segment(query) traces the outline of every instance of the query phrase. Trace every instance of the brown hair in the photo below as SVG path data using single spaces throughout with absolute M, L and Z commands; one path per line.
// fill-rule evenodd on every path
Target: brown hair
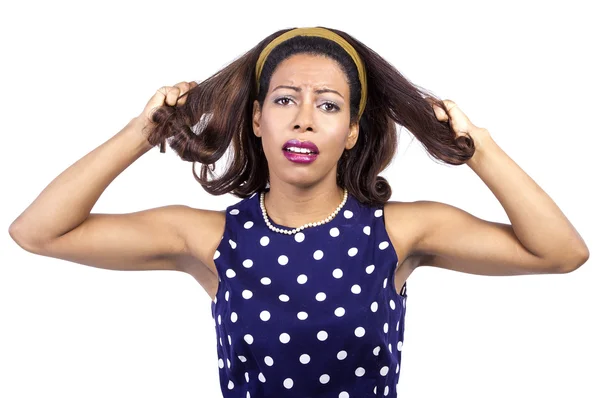
M 355 64 L 347 53 L 335 42 L 319 37 L 297 36 L 282 43 L 272 51 L 264 65 L 260 79 L 260 90 L 256 93 L 255 66 L 261 51 L 271 40 L 291 29 L 285 29 L 273 33 L 247 52 L 190 90 L 185 105 L 173 107 L 164 104 L 153 113 L 153 123 L 147 135 L 150 145 L 160 145 L 164 153 L 164 140 L 185 161 L 202 163 L 199 177 L 192 166 L 193 175 L 206 191 L 214 195 L 231 193 L 240 198 L 245 198 L 264 189 L 269 181 L 268 163 L 262 149 L 261 139 L 252 133 L 252 109 L 254 100 L 258 100 L 262 108 L 272 74 L 280 62 L 295 54 L 302 53 L 327 56 L 337 62 L 346 75 L 350 87 L 351 123 L 355 123 L 360 100 L 360 84 Z M 345 150 L 337 165 L 337 184 L 345 188 L 363 204 L 380 205 L 388 201 L 391 195 L 391 187 L 385 178 L 378 175 L 388 166 L 396 153 L 397 145 L 396 123 L 408 129 L 423 145 L 432 158 L 453 165 L 463 164 L 472 157 L 475 149 L 473 140 L 468 136 L 456 137 L 448 122 L 437 121 L 431 102 L 448 111 L 443 102 L 432 94 L 406 79 L 397 69 L 368 47 L 343 31 L 327 28 L 343 37 L 356 49 L 366 68 L 368 93 L 366 108 L 360 119 L 358 140 L 352 150 Z M 215 164 L 231 146 L 232 153 L 222 175 L 215 176 Z

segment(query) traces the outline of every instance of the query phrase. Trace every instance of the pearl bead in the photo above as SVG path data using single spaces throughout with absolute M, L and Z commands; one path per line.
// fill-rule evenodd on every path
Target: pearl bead
M 296 228 L 292 230 L 286 230 L 279 228 L 273 226 L 269 220 L 264 202 L 264 192 L 261 192 L 260 197 L 260 205 L 263 217 L 264 220 L 269 229 L 275 232 L 291 235 L 301 231 L 306 228 L 310 227 L 319 226 L 331 221 L 344 206 L 347 200 L 348 192 L 346 188 L 344 188 L 344 194 L 342 202 L 336 209 L 333 213 L 323 220 L 315 222 L 308 223 L 300 227 Z

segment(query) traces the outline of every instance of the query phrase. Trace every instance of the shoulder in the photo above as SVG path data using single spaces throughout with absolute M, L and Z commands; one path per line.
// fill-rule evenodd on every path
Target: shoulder
M 183 206 L 178 206 L 182 215 L 180 229 L 186 243 L 187 251 L 196 258 L 206 265 L 211 265 L 214 253 L 219 244 L 225 229 L 226 217 L 226 210 L 212 210 Z
M 428 230 L 435 226 L 436 221 L 443 217 L 444 210 L 450 206 L 443 204 L 445 203 L 423 200 L 409 202 L 389 201 L 383 205 L 384 219 L 386 230 L 395 248 L 400 262 L 409 257 L 418 257 L 422 253 L 417 253 L 416 249 Z

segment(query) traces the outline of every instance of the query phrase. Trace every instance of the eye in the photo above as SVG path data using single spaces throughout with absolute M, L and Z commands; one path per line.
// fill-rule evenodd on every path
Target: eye
M 332 110 L 338 111 L 340 110 L 339 106 L 332 102 L 325 102 L 325 103 L 321 105 L 328 105 L 332 107 L 328 109 Z
M 278 101 L 284 100 L 291 101 L 291 98 L 287 97 L 279 97 L 281 98 L 277 98 L 274 102 L 274 103 L 282 105 L 286 105 L 288 104 L 283 104 Z

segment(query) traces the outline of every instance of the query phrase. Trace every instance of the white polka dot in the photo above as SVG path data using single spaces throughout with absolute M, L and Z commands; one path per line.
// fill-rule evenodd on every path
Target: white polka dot
M 242 297 L 246 299 L 250 299 L 253 295 L 253 293 L 252 292 L 248 290 L 244 290 L 242 293 Z
M 220 358 L 219 357 L 218 364 L 219 368 L 223 368 L 224 367 L 224 363 L 222 359 Z
M 349 394 L 345 391 L 342 391 L 338 396 L 338 398 L 349 398 Z
M 297 277 L 297 282 L 300 284 L 305 284 L 307 282 L 308 278 L 306 275 L 302 274 Z
M 281 342 L 285 344 L 289 342 L 290 340 L 290 335 L 287 333 L 281 333 L 279 337 L 280 342 Z
M 342 307 L 338 307 L 334 312 L 336 316 L 341 317 L 345 314 L 345 309 Z
M 270 312 L 266 310 L 262 310 L 260 314 L 259 317 L 260 315 L 261 320 L 266 321 L 268 321 L 270 318 Z
M 221 322 L 221 316 L 219 313 L 218 318 L 218 323 L 220 326 Z
M 379 244 L 379 249 L 382 250 L 383 250 L 389 246 L 389 242 L 385 241 L 384 241 Z
M 289 261 L 287 256 L 283 255 L 281 255 L 280 257 L 279 255 L 278 261 L 280 265 L 286 265 L 288 262 Z
M 286 378 L 283 383 L 284 387 L 288 389 L 291 389 L 293 386 L 293 380 L 290 378 Z
M 327 332 L 322 330 L 318 332 L 317 337 L 320 341 L 324 341 L 328 338 L 328 334 Z
M 395 310 L 395 304 L 394 300 L 390 300 L 390 308 L 393 310 Z
M 334 227 L 329 230 L 330 236 L 335 237 L 339 236 L 340 232 L 338 228 L 336 227 Z
M 378 346 L 374 348 L 373 353 L 376 356 L 378 356 L 380 352 L 381 347 L 379 346 Z
M 324 301 L 326 298 L 326 294 L 324 292 L 320 292 L 315 296 L 317 297 L 315 297 L 317 301 Z
M 343 350 L 338 352 L 337 357 L 340 360 L 342 360 L 346 358 L 347 356 L 347 352 Z
M 226 274 L 226 275 L 228 278 L 232 278 L 236 276 L 236 275 L 235 271 L 231 269 L 227 269 Z
M 296 241 L 296 242 L 300 243 L 304 241 L 305 237 L 304 233 L 300 232 L 297 232 L 294 237 Z
M 225 296 L 225 300 L 228 301 L 229 297 L 229 291 L 226 291 Z
M 332 274 L 334 278 L 338 279 L 342 277 L 343 275 L 343 271 L 340 269 L 338 268 L 334 270 Z
M 323 258 L 324 254 L 322 250 L 316 250 L 313 254 L 313 258 L 316 260 L 321 260 Z
M 228 389 L 230 389 L 230 390 L 234 388 L 234 383 L 230 380 L 228 384 Z
M 365 334 L 365 329 L 362 327 L 357 327 L 355 330 L 355 335 L 358 337 L 363 337 Z
M 365 270 L 367 274 L 372 274 L 373 270 L 374 272 L 375 266 L 373 265 L 369 265 Z
M 270 356 L 266 356 L 264 359 L 265 364 L 269 366 L 272 366 L 274 362 L 273 360 Z
M 380 375 L 382 376 L 386 376 L 389 370 L 389 369 L 387 366 L 383 366 L 380 370 Z
M 384 396 L 387 396 L 389 392 L 389 386 L 385 386 L 384 392 Z
M 385 289 L 387 285 L 387 279 L 388 281 L 387 277 L 386 277 L 383 282 L 383 288 Z
M 227 367 L 230 368 L 231 368 L 231 363 L 229 359 L 227 359 Z
M 252 221 L 248 221 L 244 224 L 244 228 L 246 229 L 250 229 L 254 224 Z
M 306 320 L 308 316 L 308 314 L 306 312 L 302 311 L 297 314 L 298 319 L 302 320 Z
M 378 304 L 377 302 L 373 302 L 371 305 L 371 310 L 372 312 L 376 312 L 378 308 Z
M 217 249 L 215 253 L 214 252 L 213 260 L 217 259 L 218 257 L 219 259 L 220 253 Z
M 403 346 L 403 342 L 402 341 L 398 341 L 397 346 L 397 350 L 400 351 L 401 351 Z
M 230 345 L 232 344 L 232 340 L 230 335 L 226 336 L 228 337 L 229 346 Z M 228 360 L 229 362 L 229 359 Z
M 350 219 L 353 215 L 352 211 L 348 210 L 345 210 L 343 214 L 345 218 Z
M 237 247 L 236 241 L 235 243 L 234 241 L 230 239 L 229 242 L 229 243 L 233 250 L 234 249 Z
M 364 368 L 360 367 L 358 367 L 355 371 L 355 375 L 359 377 L 361 377 L 366 373 Z
M 247 259 L 243 261 L 242 265 L 246 268 L 251 268 L 253 264 L 253 261 L 251 259 Z
M 386 323 L 388 322 L 384 323 L 383 329 L 384 333 L 388 333 L 388 323 Z
M 396 369 L 396 374 L 400 373 L 399 372 L 400 365 L 398 363 Z
M 370 226 L 366 226 L 363 228 L 363 232 L 367 235 L 370 235 L 371 230 Z
M 383 215 L 383 211 L 382 209 L 379 209 L 375 210 L 375 214 L 374 212 L 375 217 L 381 217 Z
M 285 295 L 286 294 L 281 294 L 279 297 L 280 301 L 284 302 L 288 302 L 289 300 L 289 296 Z
M 323 384 L 324 384 L 328 383 L 330 379 L 329 375 L 325 374 L 324 374 L 319 377 L 319 381 Z
M 263 246 L 267 246 L 269 243 L 270 242 L 269 237 L 265 236 L 263 236 L 260 240 L 260 244 Z
M 247 335 L 244 335 L 244 339 L 248 344 L 252 344 L 253 342 L 253 336 L 249 334 L 245 334 Z
M 399 329 L 399 326 L 400 322 L 399 321 L 397 322 L 396 331 L 400 330 Z
M 361 289 L 359 285 L 356 284 L 351 287 L 351 289 L 352 293 L 357 294 L 359 294 L 361 291 Z
M 258 376 L 258 379 L 262 382 L 264 383 L 266 380 L 263 374 L 262 373 L 261 371 Z
M 271 283 L 271 279 L 267 277 L 262 277 L 264 278 L 260 278 L 262 279 L 260 280 L 263 285 L 270 285 Z
M 245 372 L 245 376 L 246 382 L 249 382 L 249 376 L 248 372 Z
M 306 364 L 310 362 L 310 356 L 307 354 L 302 354 L 299 359 L 302 364 Z
M 245 363 L 247 360 L 244 356 L 239 355 L 238 357 L 241 362 Z
M 233 323 L 237 322 L 238 316 L 236 312 L 232 312 L 230 318 Z
M 356 255 L 358 253 L 358 249 L 355 247 L 353 247 L 348 250 L 348 255 L 352 257 Z
M 231 215 L 237 215 L 239 214 L 239 210 L 237 209 L 232 209 L 230 212 Z

